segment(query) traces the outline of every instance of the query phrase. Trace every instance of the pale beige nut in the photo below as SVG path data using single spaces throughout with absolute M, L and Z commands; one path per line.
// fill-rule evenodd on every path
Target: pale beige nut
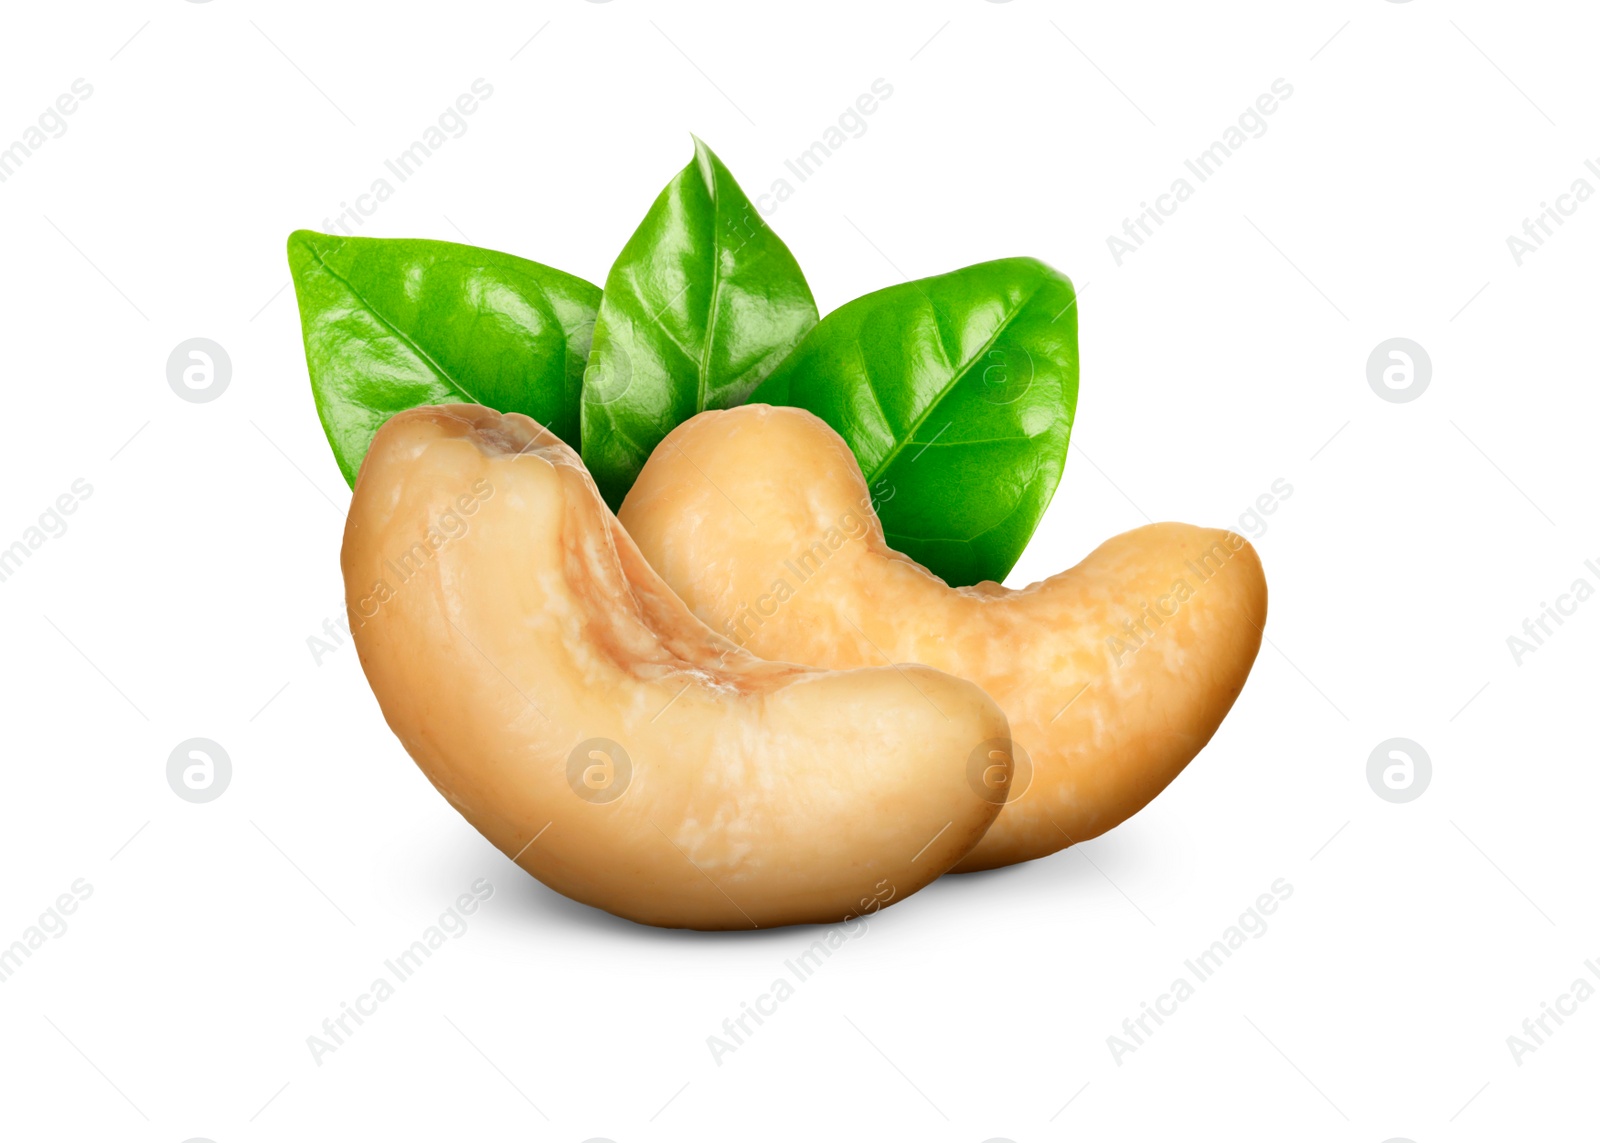
M 1010 751 L 1005 717 L 978 687 L 918 665 L 837 672 L 763 661 L 714 634 L 694 618 L 647 564 L 603 503 L 576 454 L 525 417 L 468 405 L 406 411 L 387 422 L 372 442 L 355 489 L 341 556 L 352 628 L 364 669 L 389 725 L 430 780 L 491 842 L 540 880 L 567 896 L 643 923 L 713 930 L 844 921 L 904 898 L 952 867 L 984 834 L 1000 806 L 975 794 L 965 775 L 974 745 L 994 738 Z
M 886 545 L 859 468 L 844 441 L 825 423 L 803 410 L 755 405 L 697 415 L 670 433 L 644 467 L 619 516 L 652 564 L 706 624 L 760 655 L 842 669 L 889 662 L 917 662 L 975 681 L 1007 712 L 1017 750 L 1017 782 L 995 826 L 955 869 L 966 872 L 1035 858 L 1101 834 L 1143 808 L 1206 745 L 1239 693 L 1259 648 L 1268 605 L 1265 581 L 1255 549 L 1234 533 L 1173 523 L 1155 524 L 1112 538 L 1070 571 L 1017 591 L 990 582 L 957 590 Z M 997 770 L 986 781 L 998 788 L 1004 776 Z

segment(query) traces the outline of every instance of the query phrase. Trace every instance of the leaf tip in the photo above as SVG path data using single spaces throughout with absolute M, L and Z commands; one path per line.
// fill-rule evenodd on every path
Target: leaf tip
M 691 132 L 691 136 L 695 149 L 695 155 L 692 164 L 697 167 L 705 185 L 709 188 L 714 187 L 716 182 L 716 168 L 720 165 L 720 161 L 710 147 L 696 135 Z
M 306 229 L 296 229 L 289 235 L 286 244 L 287 257 L 292 269 L 296 269 L 306 261 L 320 252 L 328 249 L 333 241 L 333 236 Z

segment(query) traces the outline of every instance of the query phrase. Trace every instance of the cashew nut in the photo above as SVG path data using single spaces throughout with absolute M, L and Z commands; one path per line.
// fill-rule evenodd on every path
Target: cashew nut
M 605 506 L 575 453 L 526 417 L 459 405 L 416 409 L 394 416 L 379 430 L 364 461 L 348 518 L 342 562 L 354 641 L 386 720 L 431 782 L 492 843 L 557 892 L 625 917 L 654 925 L 714 929 L 844 921 L 901 899 L 947 870 L 975 844 L 999 812 L 999 800 L 977 796 L 967 778 L 968 761 L 979 743 L 995 744 L 1009 774 L 1009 737 L 1004 715 L 977 686 L 921 666 L 831 671 L 760 660 L 702 626 L 654 573 Z
M 858 465 L 843 440 L 821 420 L 803 410 L 752 405 L 701 414 L 682 424 L 656 449 L 621 508 L 620 519 L 656 570 L 706 624 L 760 655 L 839 669 L 914 661 L 975 681 L 1007 711 L 1016 748 L 1014 786 L 995 825 L 955 871 L 978 870 L 1036 858 L 1103 833 L 1147 805 L 1206 744 L 1239 693 L 1260 646 L 1268 596 L 1254 548 L 1234 533 L 1171 523 L 1149 525 L 1113 538 L 1067 572 L 1017 591 L 989 582 L 956 590 L 887 545 Z M 985 780 L 997 788 L 1007 777 L 998 769 Z

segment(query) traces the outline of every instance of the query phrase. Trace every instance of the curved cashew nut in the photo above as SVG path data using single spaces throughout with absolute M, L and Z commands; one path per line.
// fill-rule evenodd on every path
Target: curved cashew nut
M 1110 539 L 1073 569 L 1019 591 L 987 583 L 955 590 L 912 560 L 888 548 L 859 468 L 843 439 L 805 410 L 751 405 L 700 414 L 681 425 L 654 451 L 618 516 L 653 566 L 705 623 L 758 654 L 838 669 L 895 661 L 922 663 L 975 681 L 1007 711 L 1017 749 L 1015 785 L 997 823 L 955 871 L 984 869 L 1042 856 L 1109 830 L 1149 803 L 1207 743 L 1242 688 L 1260 645 L 1268 597 L 1255 549 L 1234 533 L 1170 523 L 1151 525 Z
M 965 775 L 975 745 L 994 739 L 1008 765 L 1010 740 L 1002 712 L 976 686 L 920 666 L 835 672 L 759 660 L 703 627 L 652 571 L 603 503 L 576 454 L 525 416 L 451 405 L 400 413 L 380 428 L 361 469 L 348 519 L 341 559 L 355 643 L 386 720 L 428 778 L 476 828 L 535 877 L 568 896 L 641 923 L 710 929 L 845 921 L 907 896 L 949 868 L 975 844 L 999 812 L 999 803 L 976 796 Z

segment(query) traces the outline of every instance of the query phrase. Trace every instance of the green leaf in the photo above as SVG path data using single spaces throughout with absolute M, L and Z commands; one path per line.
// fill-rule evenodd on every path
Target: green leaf
M 666 186 L 616 260 L 607 277 L 582 396 L 582 457 L 610 506 L 617 508 L 651 451 L 674 426 L 707 409 L 738 405 L 775 369 L 818 320 L 814 300 L 797 262 L 709 148 L 696 138 L 694 159 Z
M 804 407 L 830 424 L 851 447 L 876 498 L 888 542 L 957 587 L 1006 577 L 1030 539 L 1061 478 L 1075 408 L 1079 368 L 1075 292 L 1069 279 L 1036 260 L 1013 257 L 869 293 L 829 314 L 782 367 L 752 395 L 756 402 Z
M 579 442 L 579 396 L 601 291 L 589 282 L 543 265 L 491 250 L 432 240 L 356 238 L 297 231 L 288 238 L 288 255 L 299 304 L 306 355 L 318 413 L 343 475 L 352 487 L 374 432 L 394 413 L 424 404 L 467 402 L 531 416 L 575 448 Z

